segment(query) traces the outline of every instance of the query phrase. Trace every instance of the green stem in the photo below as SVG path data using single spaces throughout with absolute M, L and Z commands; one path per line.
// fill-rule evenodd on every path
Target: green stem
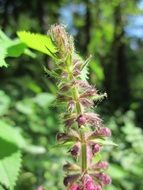
M 80 130 L 81 146 L 81 168 L 83 173 L 86 172 L 87 168 L 87 145 L 85 139 L 84 126 L 81 126 L 79 130 Z M 74 101 L 75 99 L 76 105 L 76 111 L 78 115 L 84 114 L 83 113 L 82 107 L 78 100 L 79 96 L 79 93 L 77 88 L 75 87 L 74 87 L 72 92 L 73 96 Z M 70 74 L 70 80 L 73 80 L 74 78 L 72 74 L 72 73 L 68 67 L 68 70 Z

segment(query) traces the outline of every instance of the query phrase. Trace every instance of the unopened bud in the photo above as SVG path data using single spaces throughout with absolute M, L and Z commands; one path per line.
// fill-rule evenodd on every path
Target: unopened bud
M 70 150 L 70 152 L 72 156 L 78 156 L 80 149 L 80 145 L 78 144 L 74 145 Z
M 94 169 L 101 169 L 106 170 L 107 169 L 109 165 L 107 161 L 101 161 L 92 166 Z
M 65 133 L 58 133 L 56 137 L 57 141 L 60 142 L 67 140 L 69 138 L 67 134 Z
M 72 100 L 71 100 L 68 105 L 68 111 L 73 112 L 73 111 L 75 107 L 75 102 Z
M 105 185 L 111 184 L 111 180 L 110 176 L 106 175 L 108 174 L 103 173 L 99 173 L 95 175 L 97 179 L 101 181 L 101 183 L 103 183 Z
M 86 122 L 86 118 L 82 115 L 80 115 L 77 119 L 78 125 L 80 126 L 85 124 Z
M 95 185 L 94 190 L 102 190 L 101 186 L 99 185 Z
M 65 186 L 67 186 L 71 185 L 76 181 L 77 181 L 80 176 L 79 174 L 74 174 L 76 175 L 69 175 L 65 177 L 63 182 Z
M 91 176 L 87 174 L 86 174 L 83 179 L 84 189 L 89 190 L 94 190 L 95 185 L 93 180 Z
M 73 184 L 72 184 L 69 190 L 79 190 L 79 186 L 75 183 Z
M 92 153 L 95 154 L 100 151 L 100 145 L 96 143 L 92 145 Z
M 96 132 L 97 137 L 98 136 L 109 137 L 111 136 L 111 130 L 109 128 L 105 127 L 103 127 L 99 128 Z

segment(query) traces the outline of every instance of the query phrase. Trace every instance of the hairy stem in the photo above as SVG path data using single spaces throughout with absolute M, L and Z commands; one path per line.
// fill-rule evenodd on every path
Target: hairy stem
M 81 164 L 82 172 L 85 173 L 87 169 L 87 145 L 85 140 L 84 127 L 83 125 L 79 130 L 81 142 L 81 152 L 80 157 L 81 155 L 80 161 L 81 159 Z M 76 112 L 79 116 L 80 115 L 84 112 L 83 111 L 81 104 L 80 105 L 78 98 L 79 100 L 79 95 L 78 88 L 74 87 L 72 93 L 74 101 L 75 99 L 76 105 Z M 71 72 L 70 74 L 70 81 L 73 81 L 74 77 Z M 68 70 L 69 72 L 69 67 Z

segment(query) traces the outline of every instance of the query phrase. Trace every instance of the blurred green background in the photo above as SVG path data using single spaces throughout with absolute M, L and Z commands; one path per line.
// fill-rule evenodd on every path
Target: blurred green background
M 143 115 L 143 15 L 143 0 L 72 0 L 74 1 L 66 0 L 22 0 L 0 0 L 0 25 L 2 30 L 11 38 L 16 38 L 16 31 L 23 30 L 29 30 L 33 32 L 46 33 L 51 24 L 62 23 L 66 25 L 68 30 L 75 38 L 75 44 L 80 55 L 86 58 L 92 53 L 93 58 L 89 65 L 89 82 L 97 87 L 101 93 L 106 91 L 109 99 L 97 104 L 97 112 L 101 114 L 105 124 L 113 130 L 113 140 L 120 145 L 118 148 L 107 148 L 103 153 L 103 158 L 108 159 L 111 164 L 108 172 L 111 176 L 113 180 L 112 185 L 106 188 L 108 190 L 143 190 L 143 135 L 142 131 Z M 62 130 L 63 126 L 59 118 L 60 108 L 54 106 L 55 97 L 57 92 L 56 81 L 44 73 L 42 66 L 43 65 L 52 70 L 52 64 L 50 58 L 40 53 L 36 53 L 36 59 L 23 55 L 19 58 L 8 58 L 9 68 L 0 68 L 0 116 L 3 121 L 21 131 L 27 142 L 37 146 L 37 148 L 23 151 L 23 166 L 17 184 L 16 190 L 33 190 L 42 185 L 45 189 L 56 190 L 60 190 L 65 189 L 62 182 L 64 174 L 62 170 L 62 166 L 66 161 L 68 154 L 66 150 L 53 147 L 55 144 L 55 136 L 58 131 Z

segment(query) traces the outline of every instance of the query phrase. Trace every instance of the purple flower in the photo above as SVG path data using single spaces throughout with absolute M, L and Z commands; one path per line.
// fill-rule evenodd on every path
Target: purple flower
M 89 108 L 93 106 L 93 101 L 86 98 L 79 98 L 80 103 L 86 108 Z
M 79 126 L 84 125 L 86 122 L 86 117 L 82 115 L 81 115 L 77 118 L 76 122 L 77 121 Z
M 90 112 L 89 113 L 85 113 L 83 114 L 87 121 L 87 123 L 88 123 L 92 126 L 99 126 L 100 125 L 102 121 L 97 114 Z
M 74 156 L 78 156 L 80 151 L 80 144 L 78 143 L 74 145 L 70 150 L 71 155 Z
M 95 142 L 92 146 L 92 151 L 93 155 L 100 151 L 100 145 L 96 143 Z
M 71 100 L 68 105 L 68 111 L 72 112 L 74 110 L 75 106 L 75 101 Z
M 106 170 L 107 169 L 109 165 L 107 161 L 101 161 L 92 166 L 94 169 L 101 169 Z
M 102 190 L 101 186 L 99 185 L 95 185 L 94 190 Z
M 102 184 L 105 185 L 111 184 L 111 180 L 110 176 L 106 175 L 108 174 L 102 173 L 97 173 L 99 174 L 95 174 L 96 178 L 101 181 Z
M 75 183 L 73 184 L 72 184 L 69 190 L 79 190 L 79 186 Z
M 97 137 L 98 136 L 109 137 L 111 136 L 111 130 L 109 128 L 105 127 L 103 127 L 99 128 L 96 132 Z
M 71 185 L 76 181 L 77 181 L 80 176 L 79 174 L 72 174 L 74 175 L 69 175 L 65 177 L 63 182 L 65 186 L 70 186 Z

